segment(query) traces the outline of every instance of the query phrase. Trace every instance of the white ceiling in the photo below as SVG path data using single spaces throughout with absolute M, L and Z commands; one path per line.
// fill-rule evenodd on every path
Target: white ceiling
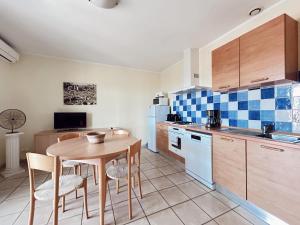
M 131 67 L 153 71 L 160 71 L 169 65 L 176 62 L 182 58 L 182 51 L 189 47 L 201 47 L 238 25 L 249 19 L 248 13 L 253 7 L 262 6 L 266 8 L 279 0 L 120 0 L 120 4 L 115 9 L 102 9 L 94 6 L 86 0 L 0 0 L 0 35 L 17 48 L 20 52 L 53 56 Z

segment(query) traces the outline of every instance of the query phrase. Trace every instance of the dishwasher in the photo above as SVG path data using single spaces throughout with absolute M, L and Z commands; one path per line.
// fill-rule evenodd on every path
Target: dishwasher
M 210 134 L 203 133 L 187 130 L 184 135 L 183 147 L 185 151 L 185 164 L 186 172 L 193 177 L 208 187 L 214 190 L 214 184 L 212 176 L 212 135 Z

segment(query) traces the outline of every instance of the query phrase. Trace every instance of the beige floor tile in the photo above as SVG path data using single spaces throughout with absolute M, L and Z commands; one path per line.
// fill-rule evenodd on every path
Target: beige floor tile
M 15 199 L 7 200 L 3 201 L 0 205 L 0 216 L 4 216 L 7 215 L 12 214 L 23 211 L 24 207 L 25 208 L 29 201 L 28 198 L 25 198 L 21 199 Z
M 207 213 L 210 217 L 214 218 L 230 210 L 230 208 L 217 199 L 211 195 L 210 194 L 207 194 L 200 196 L 193 199 L 196 204 Z
M 171 182 L 168 178 L 164 176 L 164 177 L 155 178 L 150 180 L 153 185 L 154 185 L 157 190 L 161 190 L 167 188 L 175 186 L 173 185 L 175 184 Z
M 180 172 L 174 167 L 169 165 L 169 166 L 160 167 L 159 169 L 164 175 L 168 175 Z
M 219 225 L 213 220 L 209 221 L 210 222 L 203 224 L 206 225 Z M 232 225 L 233 225 L 233 224 L 232 223 Z
M 150 193 L 155 192 L 157 191 L 150 181 L 146 180 L 147 181 L 142 181 L 141 184 L 142 194 L 145 195 Z M 136 195 L 136 196 L 140 197 L 140 195 L 138 185 L 136 185 L 134 189 L 134 191 Z
M 40 225 L 47 224 L 51 216 L 52 212 L 52 206 L 48 206 L 48 207 L 37 208 L 35 209 L 34 220 L 34 225 Z M 27 205 L 26 210 L 25 210 L 21 213 L 20 217 L 19 217 L 14 225 L 26 225 L 28 224 L 29 212 L 29 208 Z
M 95 210 L 99 208 L 99 197 L 98 193 L 91 193 L 93 194 L 88 194 L 88 207 L 89 211 L 91 211 Z M 111 195 L 107 194 L 106 201 L 106 206 L 107 206 L 111 205 L 110 196 Z M 80 201 L 79 198 L 78 200 Z
M 99 211 L 97 210 L 93 210 L 95 211 L 89 211 L 89 219 L 86 219 L 85 215 L 84 217 L 83 215 L 82 221 L 82 225 L 99 225 Z M 114 217 L 112 209 L 105 211 L 104 220 L 105 225 L 115 225 Z
M 120 188 L 120 192 L 118 193 L 117 194 L 115 190 L 111 190 L 110 192 L 112 204 L 115 204 L 123 201 L 127 201 L 128 199 L 128 193 L 127 186 L 124 186 Z M 132 198 L 136 198 L 136 196 L 133 190 L 131 196 Z
M 178 173 L 172 174 L 167 176 L 168 178 L 169 179 L 175 184 L 177 185 L 188 182 L 192 180 L 193 180 L 193 178 L 189 176 L 185 173 L 183 172 Z
M 196 180 L 192 181 L 197 185 L 199 186 L 206 191 L 209 192 L 213 191 L 213 190 L 209 188 L 200 182 Z
M 128 225 L 149 225 L 149 223 L 147 219 L 146 218 L 145 216 L 144 218 L 137 220 L 127 224 Z
M 151 225 L 183 225 L 183 224 L 180 220 L 171 209 L 167 209 L 162 211 L 161 211 L 150 216 L 148 218 Z
M 82 220 L 81 216 L 73 216 L 75 217 L 70 217 L 59 221 L 59 225 L 81 225 L 81 218 Z M 52 224 L 52 222 L 49 222 L 49 224 Z
M 155 168 L 163 167 L 168 166 L 170 166 L 168 162 L 169 161 L 163 160 L 158 160 L 151 162 L 152 166 L 153 164 Z
M 154 192 L 144 196 L 143 199 L 139 199 L 139 200 L 146 215 L 149 215 L 159 211 L 165 209 L 169 207 L 167 203 L 161 196 L 158 192 Z
M 234 208 L 238 206 L 238 204 L 230 200 L 225 196 L 222 194 L 216 191 L 213 191 L 209 193 L 221 201 L 226 205 L 231 208 Z
M 0 224 L 3 225 L 13 225 L 14 221 L 15 222 L 19 215 L 19 213 L 14 213 L 16 214 L 5 215 L 7 216 L 0 217 Z
M 245 218 L 252 223 L 256 225 L 267 225 L 267 223 L 266 223 L 248 211 L 240 206 L 234 209 L 234 211 L 238 213 L 240 215 Z
M 169 205 L 172 206 L 183 202 L 188 200 L 189 198 L 182 192 L 176 187 L 170 187 L 172 188 L 165 189 L 160 191 L 160 192 L 165 200 L 166 200 Z
M 189 197 L 191 198 L 195 198 L 196 197 L 204 194 L 207 193 L 207 192 L 198 185 L 197 185 L 192 181 L 190 182 L 189 182 L 178 185 L 178 188 L 183 192 Z
M 149 162 L 147 163 L 145 163 L 141 164 L 141 169 L 144 171 L 151 169 L 152 169 L 156 168 L 157 167 Z
M 6 190 L 10 190 L 13 191 L 23 182 L 25 178 L 21 178 L 23 179 L 16 179 L 6 180 L 1 183 L 0 187 L 0 191 Z
M 28 186 L 19 186 L 15 191 L 11 193 L 7 199 L 12 199 L 23 198 L 27 197 L 29 200 L 30 192 L 30 187 Z
M 192 201 L 188 201 L 178 205 L 174 206 L 173 209 L 177 215 L 183 222 L 186 225 L 195 225 L 202 224 L 211 220 L 211 218 L 202 210 Z
M 231 211 L 219 217 L 214 219 L 219 225 L 231 225 L 235 224 L 240 225 L 251 225 L 251 223 L 245 219 L 235 212 L 233 211 Z
M 58 215 L 58 220 L 65 220 L 65 219 L 77 216 L 82 215 L 83 211 L 83 203 L 82 199 L 76 199 L 78 200 L 67 201 L 66 199 L 66 206 L 65 210 L 67 210 L 63 213 L 61 209 L 62 208 L 59 208 Z M 50 220 L 51 221 L 53 221 L 53 215 L 52 213 Z
M 119 224 L 123 224 L 131 222 L 129 219 L 128 214 L 128 202 L 122 202 L 115 205 L 113 205 L 114 214 L 116 223 L 117 225 Z M 145 217 L 145 215 L 137 199 L 132 199 L 132 221 L 136 220 L 140 218 Z
M 0 191 L 0 203 L 6 199 L 7 199 L 7 197 L 11 194 L 12 190 L 8 189 Z
M 144 171 L 145 176 L 149 179 L 151 179 L 163 176 L 163 174 L 159 171 L 161 170 L 155 169 L 152 169 Z

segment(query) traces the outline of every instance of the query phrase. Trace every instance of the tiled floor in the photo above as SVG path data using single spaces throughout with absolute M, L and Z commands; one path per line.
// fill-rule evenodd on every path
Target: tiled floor
M 142 159 L 142 183 L 143 199 L 140 199 L 138 189 L 135 188 L 132 195 L 133 213 L 133 217 L 132 221 L 128 221 L 127 194 L 127 188 L 124 182 L 121 182 L 120 194 L 116 194 L 114 182 L 110 182 L 107 197 L 105 217 L 105 224 L 157 225 L 198 225 L 202 224 L 213 225 L 246 225 L 248 224 L 263 225 L 267 224 L 262 221 L 218 192 L 212 191 L 186 174 L 182 163 L 167 159 L 159 154 L 151 153 L 143 148 Z M 0 178 L 0 225 L 23 225 L 27 224 L 29 205 L 29 187 L 27 174 L 23 174 L 7 179 Z M 91 167 L 84 166 L 83 170 L 83 174 L 88 176 L 88 202 L 90 218 L 86 219 L 83 208 L 83 202 L 82 197 L 75 199 L 75 194 L 70 194 L 66 200 L 66 212 L 62 213 L 60 208 L 59 217 L 59 224 L 82 225 L 90 225 L 99 224 L 98 209 L 98 187 L 94 185 L 91 175 Z M 52 211 L 51 202 L 37 202 L 34 224 L 42 225 L 52 223 Z M 50 178 L 50 175 L 43 173 L 39 173 L 36 177 L 37 185 Z M 65 173 L 71 172 L 68 168 Z

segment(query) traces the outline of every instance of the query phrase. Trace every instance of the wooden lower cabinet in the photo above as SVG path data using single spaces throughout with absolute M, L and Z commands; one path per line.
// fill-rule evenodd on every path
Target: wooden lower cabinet
M 218 135 L 213 135 L 213 178 L 215 182 L 243 199 L 246 199 L 246 142 L 245 140 L 229 137 Z
M 249 201 L 286 222 L 290 224 L 300 224 L 300 150 L 279 146 L 272 143 L 268 144 L 262 144 L 258 142 L 248 141 L 247 144 L 247 196 Z
M 156 125 L 156 140 L 157 148 L 161 151 L 165 152 L 169 151 L 168 146 L 168 126 L 164 124 L 160 124 L 160 123 Z

